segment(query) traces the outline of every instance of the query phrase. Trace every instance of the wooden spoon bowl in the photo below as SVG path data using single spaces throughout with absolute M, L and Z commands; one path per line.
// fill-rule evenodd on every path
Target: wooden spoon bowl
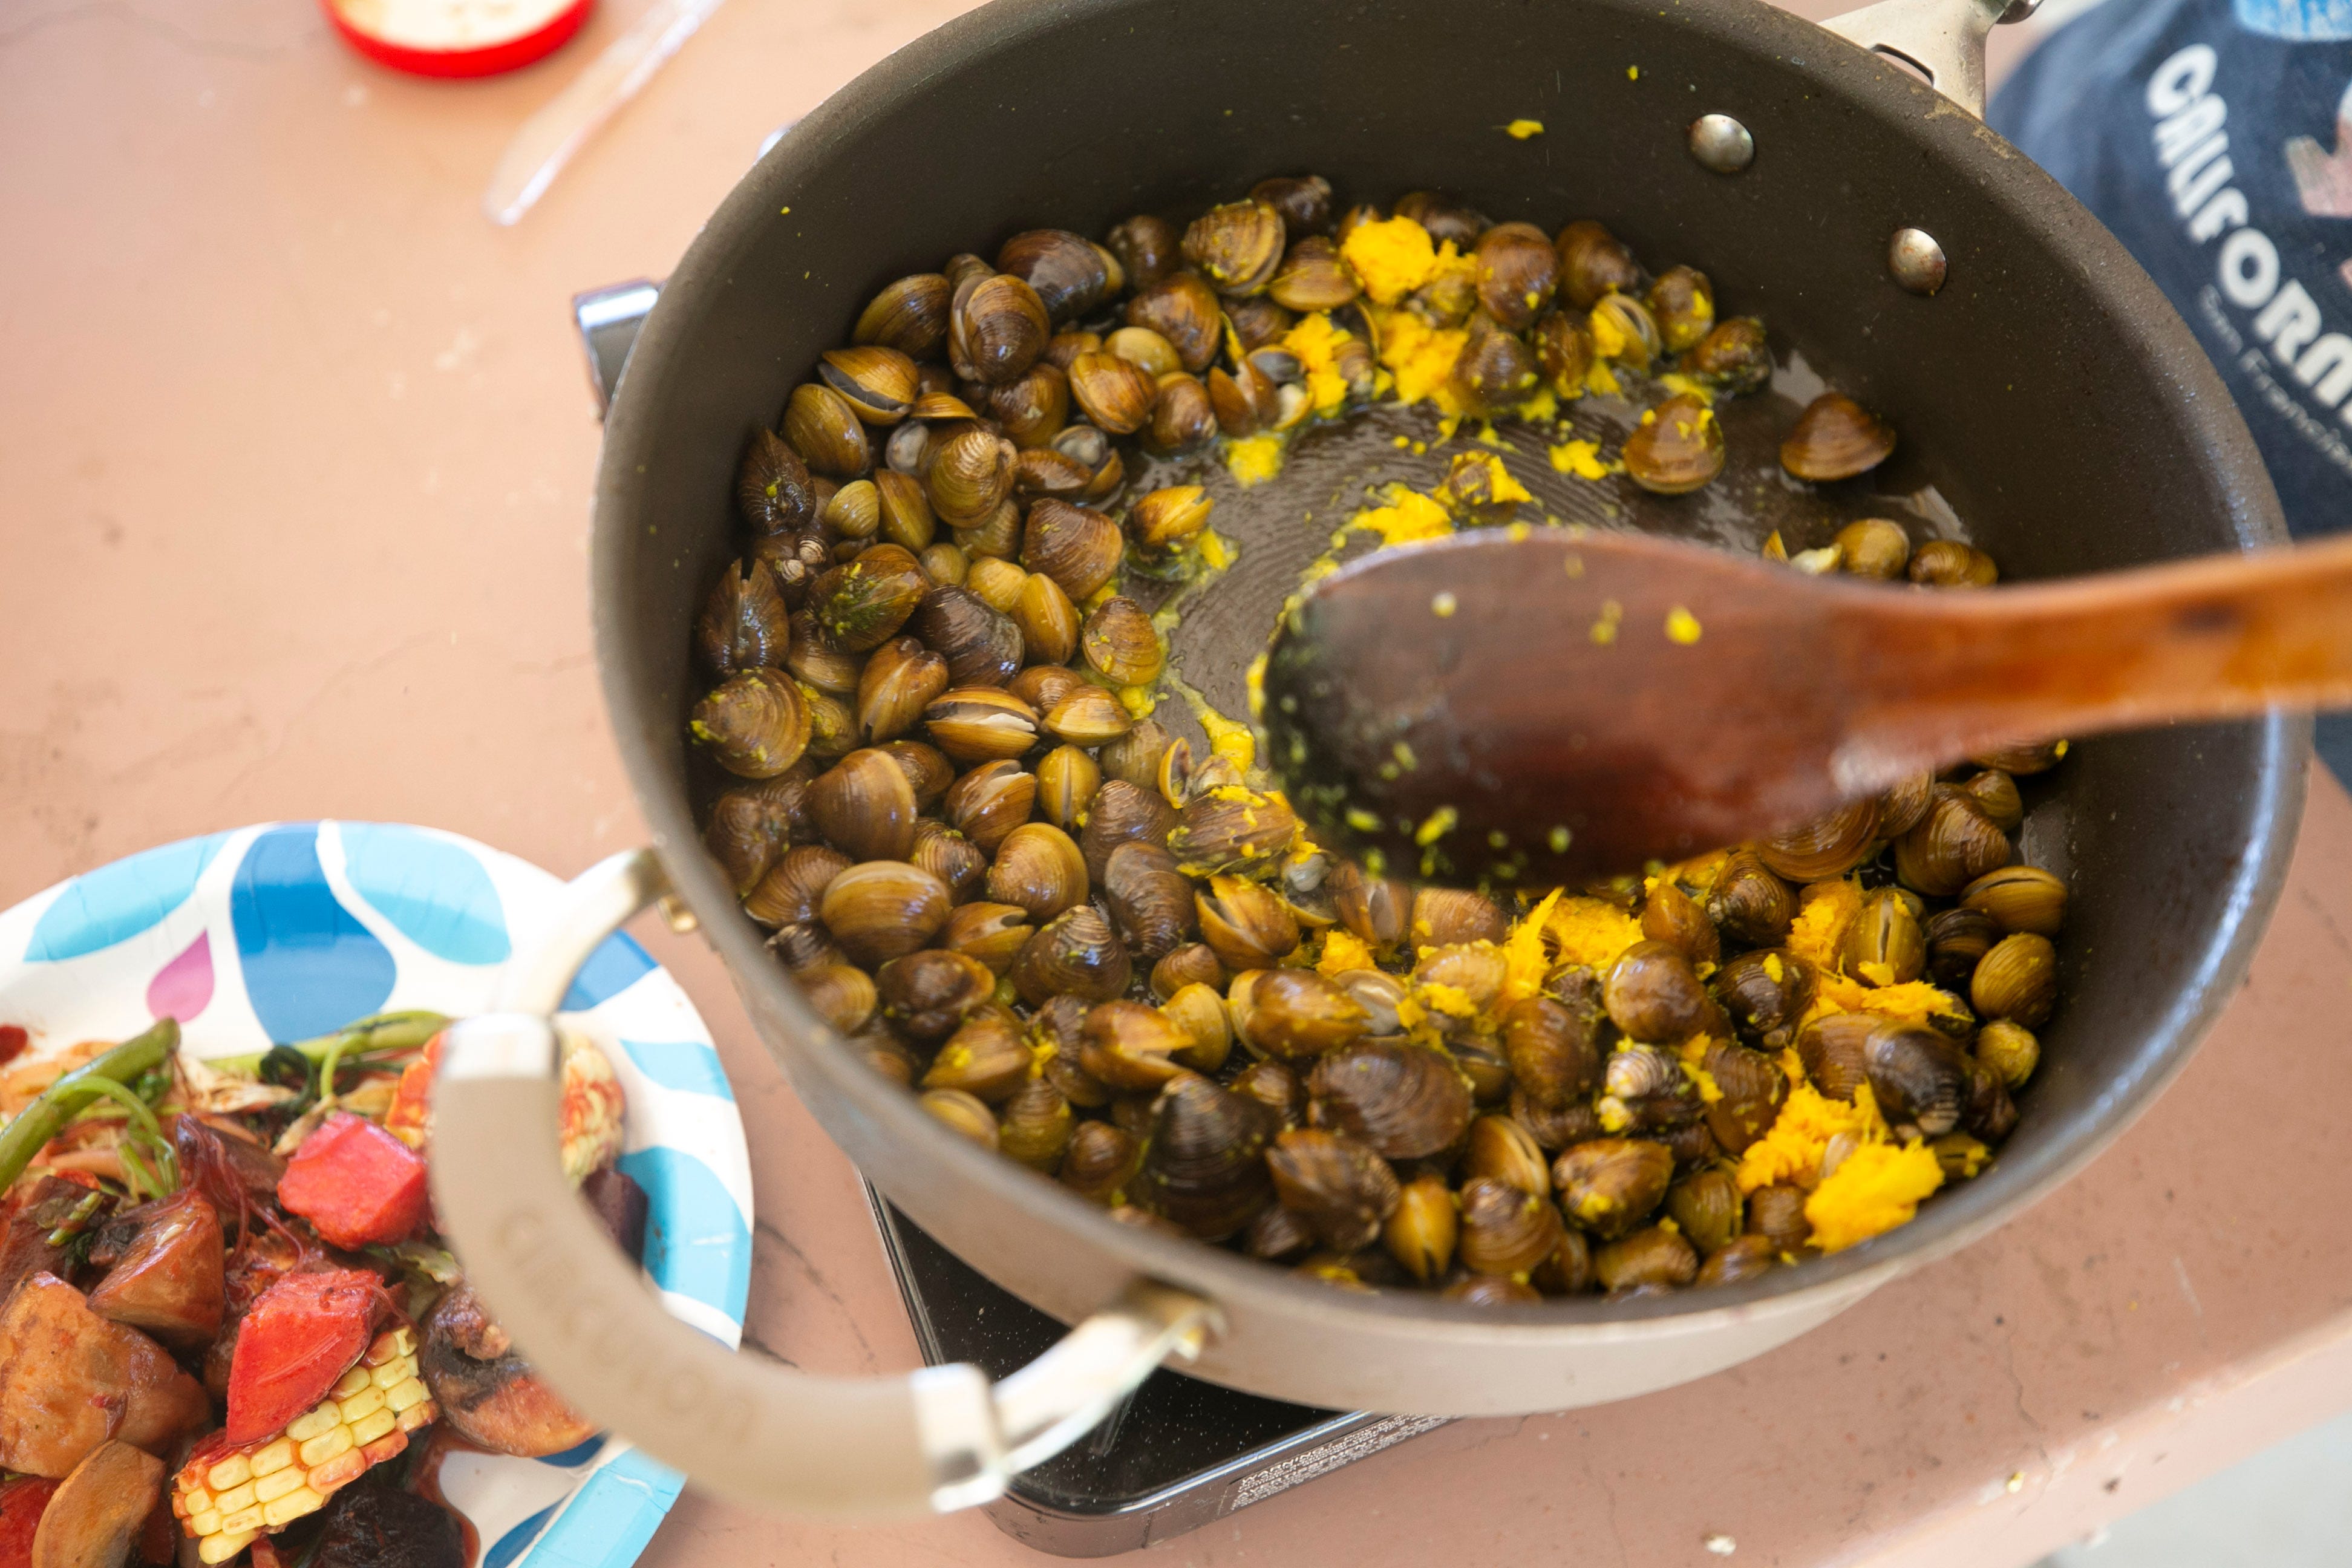
M 1983 592 L 1936 591 L 1810 577 L 1788 568 L 1639 535 L 1486 530 L 1363 558 L 1317 584 L 1278 630 L 1264 684 L 1268 756 L 1320 842 L 1413 878 L 1543 886 L 1622 872 L 1756 838 L 1942 765 L 2011 745 L 2170 721 L 2352 701 L 2352 540 Z

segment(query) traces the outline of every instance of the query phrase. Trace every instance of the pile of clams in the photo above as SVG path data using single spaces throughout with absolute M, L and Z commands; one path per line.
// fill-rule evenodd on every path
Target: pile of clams
M 1664 394 L 1622 447 L 1623 472 L 1661 495 L 1697 489 L 1724 466 L 1711 400 L 1756 391 L 1774 370 L 1760 321 L 1717 319 L 1709 279 L 1686 266 L 1653 275 L 1601 224 L 1496 224 L 1433 192 L 1343 212 L 1315 177 L 1273 179 L 1183 225 L 1141 215 L 1101 237 L 1035 229 L 882 289 L 744 453 L 737 492 L 744 549 L 709 592 L 694 651 L 711 679 L 690 731 L 724 781 L 709 794 L 706 841 L 777 957 L 851 1049 L 953 1130 L 1137 1224 L 1227 1246 L 1345 1288 L 1423 1287 L 1488 1304 L 1733 1281 L 1868 1239 L 1945 1182 L 1972 1178 L 2009 1132 L 2053 1003 L 2064 883 L 2016 859 L 2021 786 L 2064 748 L 2014 752 L 1909 784 L 1782 837 L 1583 889 L 1495 893 L 1411 885 L 1319 850 L 1241 742 L 1198 752 L 1153 717 L 1168 658 L 1162 626 L 1124 588 L 1195 571 L 1216 542 L 1202 486 L 1131 490 L 1129 465 L 1341 419 L 1394 392 L 1396 343 L 1458 332 L 1438 411 L 1473 420 L 1579 392 L 1612 365 Z M 1998 575 L 1982 552 L 1874 518 L 1782 561 L 1889 582 L 1888 592 L 1979 587 Z M 1866 472 L 1894 447 L 1893 430 L 1833 392 L 1804 411 L 1780 454 L 1791 482 L 1831 485 Z M 1370 286 L 1364 226 L 1430 247 L 1434 275 L 1385 301 Z M 1508 516 L 1460 462 L 1440 500 L 1466 525 Z

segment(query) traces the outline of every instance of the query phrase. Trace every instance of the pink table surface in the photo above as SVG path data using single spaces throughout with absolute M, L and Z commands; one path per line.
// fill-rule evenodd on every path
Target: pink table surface
M 393 77 L 348 55 L 299 0 L 16 0 L 0 20 L 0 303 L 11 360 L 0 411 L 0 904 L 140 847 L 246 820 L 318 816 L 418 820 L 480 837 L 569 874 L 641 835 L 604 721 L 587 646 L 585 520 L 598 435 L 564 305 L 575 289 L 666 270 L 771 131 L 960 5 L 742 0 L 726 8 L 518 230 L 492 229 L 475 204 L 505 138 L 638 8 L 608 3 L 579 47 L 508 79 L 461 87 Z M 2089 1172 L 2010 1227 L 1770 1356 L 1678 1392 L 1571 1415 L 1454 1425 L 1158 1550 L 1181 1562 L 1700 1563 L 1707 1534 L 1729 1533 L 1739 1563 L 2000 1566 L 2069 1539 L 2352 1402 L 2352 1215 L 2337 1142 L 2352 1089 L 2352 799 L 2321 775 L 2280 911 L 2243 992 L 2178 1086 Z M 803 1366 L 838 1372 L 908 1368 L 916 1353 L 850 1169 L 792 1098 L 699 941 L 647 932 L 713 1024 L 751 1130 L 760 1215 L 749 1340 Z M 756 1517 L 688 1494 L 646 1556 L 650 1568 L 1035 1563 L 977 1516 L 873 1528 Z

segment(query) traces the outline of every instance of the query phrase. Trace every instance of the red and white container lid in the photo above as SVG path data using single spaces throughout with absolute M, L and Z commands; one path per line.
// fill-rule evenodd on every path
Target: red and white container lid
M 583 24 L 594 0 L 321 0 L 321 6 L 337 30 L 357 51 L 387 67 L 420 75 L 445 78 L 485 76 L 516 68 L 539 59 L 568 40 Z

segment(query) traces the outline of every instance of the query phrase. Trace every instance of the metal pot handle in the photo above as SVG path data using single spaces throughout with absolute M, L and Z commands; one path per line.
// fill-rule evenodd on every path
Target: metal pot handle
M 1923 74 L 1939 92 L 1980 120 L 1985 110 L 1985 43 L 1994 25 L 2024 20 L 2037 8 L 2041 0 L 1883 0 L 1823 21 L 1822 26 L 1872 52 L 1888 56 Z
M 442 1226 L 504 1330 L 565 1399 L 713 1492 L 754 1508 L 875 1518 L 971 1506 L 1000 1496 L 1011 1476 L 1067 1447 L 1171 1355 L 1191 1360 L 1220 1325 L 1212 1305 L 1181 1290 L 1139 1279 L 1037 1361 L 992 1388 L 980 1368 L 959 1363 L 893 1378 L 831 1378 L 804 1374 L 758 1354 L 736 1353 L 669 1315 L 562 1178 L 559 1161 L 558 1040 L 551 1018 L 577 968 L 600 943 L 667 889 L 650 849 L 614 855 L 575 880 L 559 930 L 509 973 L 494 1012 L 464 1020 L 448 1029 L 434 1092 L 433 1194 Z

